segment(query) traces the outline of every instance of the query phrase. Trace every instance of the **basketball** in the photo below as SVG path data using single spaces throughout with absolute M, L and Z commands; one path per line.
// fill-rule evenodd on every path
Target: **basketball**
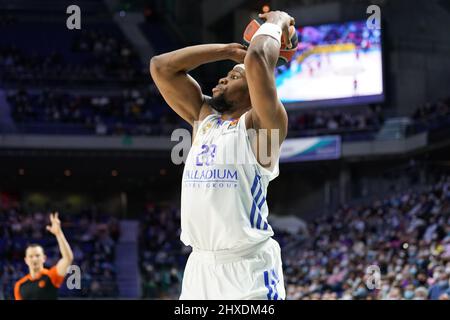
M 292 47 L 291 49 L 287 48 L 286 43 L 285 45 L 284 37 L 281 38 L 281 44 L 279 57 L 277 63 L 277 67 L 281 66 L 291 61 L 297 49 L 298 43 L 298 38 L 295 26 L 290 26 L 289 30 Z M 243 36 L 243 45 L 248 48 L 250 44 L 252 38 L 255 33 L 264 22 L 264 20 L 260 18 L 252 20 L 247 26 L 244 31 Z

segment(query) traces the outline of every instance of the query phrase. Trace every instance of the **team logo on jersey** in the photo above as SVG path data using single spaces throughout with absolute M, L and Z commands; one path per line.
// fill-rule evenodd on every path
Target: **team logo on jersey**
M 46 282 L 44 280 L 40 280 L 38 283 L 39 288 L 44 288 L 46 286 Z
M 210 123 L 209 121 L 202 129 L 202 134 L 205 134 L 210 128 L 211 130 L 212 125 L 211 121 Z
M 238 187 L 238 183 L 239 179 L 237 170 L 223 169 L 196 169 L 192 170 L 188 169 L 183 172 L 183 181 L 184 187 L 192 189 L 235 189 Z
M 227 128 L 228 130 L 236 128 L 238 123 L 238 119 L 234 119 L 236 120 L 231 121 Z

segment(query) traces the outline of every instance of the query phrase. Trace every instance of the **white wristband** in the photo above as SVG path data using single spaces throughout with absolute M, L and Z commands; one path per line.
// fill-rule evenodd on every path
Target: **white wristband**
M 281 39 L 282 31 L 281 27 L 276 24 L 265 22 L 267 23 L 262 24 L 258 30 L 255 33 L 252 38 L 252 40 L 256 37 L 260 35 L 266 35 L 271 37 L 278 41 L 280 48 L 281 46 Z

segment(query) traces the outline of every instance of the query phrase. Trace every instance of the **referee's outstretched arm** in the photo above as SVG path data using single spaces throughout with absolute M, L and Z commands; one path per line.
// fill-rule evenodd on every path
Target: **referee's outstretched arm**
M 51 224 L 45 228 L 50 232 L 56 237 L 62 258 L 58 262 L 56 266 L 57 272 L 60 276 L 65 276 L 67 272 L 68 268 L 73 262 L 73 253 L 68 242 L 67 241 L 61 228 L 61 223 L 58 216 L 57 212 L 50 215 Z

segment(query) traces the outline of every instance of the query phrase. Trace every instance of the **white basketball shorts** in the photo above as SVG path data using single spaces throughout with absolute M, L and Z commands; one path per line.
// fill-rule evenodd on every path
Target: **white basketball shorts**
M 199 250 L 194 248 L 187 261 L 183 278 L 180 300 L 242 300 L 246 299 L 263 300 L 285 300 L 285 294 L 280 245 L 274 239 L 270 238 L 259 244 L 244 250 L 208 251 Z

